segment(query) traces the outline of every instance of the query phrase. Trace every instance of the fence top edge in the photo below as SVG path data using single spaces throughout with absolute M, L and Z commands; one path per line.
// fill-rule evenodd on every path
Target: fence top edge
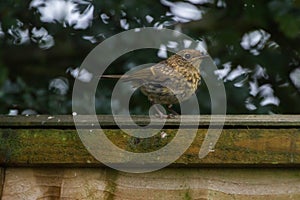
M 190 115 L 185 115 L 171 119 L 166 119 L 165 126 L 180 126 L 178 125 L 187 126 L 214 126 L 223 125 L 227 126 L 262 127 L 276 127 L 280 126 L 293 127 L 300 127 L 300 115 L 225 115 L 202 115 L 198 116 Z M 61 127 L 75 127 L 74 120 L 72 115 L 44 115 L 22 116 L 16 116 L 0 115 L 0 128 L 13 127 Z M 83 126 L 93 126 L 99 123 L 103 127 L 117 127 L 114 116 L 110 115 L 97 115 L 97 119 L 93 116 L 85 115 L 83 120 L 77 120 L 76 125 Z M 119 120 L 121 125 L 127 126 L 132 119 L 137 125 L 144 126 L 149 124 L 150 120 L 149 116 L 140 115 L 130 116 L 132 117 L 118 115 L 120 116 L 116 116 Z M 157 125 L 161 124 L 162 119 L 154 118 L 152 123 Z

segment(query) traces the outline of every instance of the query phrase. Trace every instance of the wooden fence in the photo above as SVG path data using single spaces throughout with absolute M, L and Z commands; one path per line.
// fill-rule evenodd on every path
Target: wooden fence
M 192 116 L 183 116 L 184 126 L 180 127 L 188 134 L 191 127 L 197 127 L 197 134 L 190 146 L 181 157 L 167 167 L 158 171 L 147 173 L 129 173 L 117 171 L 102 164 L 93 157 L 82 143 L 75 128 L 72 116 L 0 116 L 0 140 L 1 188 L 0 193 L 3 199 L 120 199 L 243 199 L 300 199 L 300 115 L 227 115 L 221 135 L 216 145 L 207 156 L 201 159 L 199 157 L 199 151 L 207 133 L 211 116 L 201 116 L 200 123 Z M 131 137 L 118 128 L 112 116 L 98 116 L 98 121 L 89 120 L 78 122 L 82 126 L 90 127 L 99 122 L 106 136 L 118 147 L 125 150 L 139 153 L 157 150 L 164 147 L 176 135 L 180 123 L 180 119 L 168 119 L 160 133 L 150 138 L 138 139 Z M 145 116 L 134 116 L 133 120 L 139 125 L 144 126 L 149 123 L 149 118 Z M 123 118 L 122 122 L 125 126 L 129 119 Z M 218 116 L 214 122 L 218 124 Z

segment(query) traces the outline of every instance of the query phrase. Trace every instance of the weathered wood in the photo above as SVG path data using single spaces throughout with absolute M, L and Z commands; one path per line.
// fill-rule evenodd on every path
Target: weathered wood
M 81 141 L 74 125 L 72 116 L 21 116 L 14 117 L 0 116 L 0 165 L 2 172 L 3 190 L 1 195 L 3 200 L 26 199 L 143 199 L 243 199 L 249 200 L 276 199 L 300 199 L 300 115 L 248 116 L 226 116 L 225 126 L 215 147 L 206 157 L 199 159 L 199 150 L 205 139 L 210 123 L 210 116 L 202 116 L 199 125 L 194 116 L 183 116 L 184 126 L 180 128 L 185 133 L 181 136 L 181 141 L 191 134 L 191 127 L 197 129 L 197 134 L 190 146 L 183 155 L 169 167 L 155 172 L 138 174 L 130 174 L 113 170 L 106 167 L 92 156 L 87 149 L 91 150 L 99 148 L 97 143 L 86 148 Z M 124 133 L 113 121 L 112 116 L 97 116 L 107 138 L 123 150 L 134 152 L 151 152 L 162 148 L 171 141 L 173 141 L 180 123 L 180 119 L 168 119 L 163 129 L 158 131 L 156 135 L 150 138 L 135 138 Z M 79 125 L 89 134 L 93 135 L 99 132 L 92 117 L 88 116 L 84 121 L 80 121 Z M 139 125 L 147 125 L 150 120 L 146 117 L 134 116 L 133 120 Z M 111 162 L 126 165 L 129 161 L 127 157 L 117 156 L 117 161 L 113 160 Z M 220 123 L 223 116 L 215 116 L 214 125 Z M 128 118 L 121 117 L 122 125 L 128 125 Z M 160 123 L 161 119 L 154 119 L 154 127 Z M 160 156 L 160 161 L 164 161 L 164 156 Z M 104 157 L 109 151 L 101 153 Z
M 0 170 L 0 197 L 2 197 L 3 190 L 4 186 L 5 174 L 5 169 L 1 167 Z
M 226 116 L 225 126 L 219 139 L 215 147 L 207 156 L 202 159 L 199 158 L 199 150 L 206 136 L 209 123 L 210 116 L 201 116 L 200 126 L 193 126 L 198 129 L 194 141 L 187 150 L 172 166 L 222 166 L 226 167 L 237 166 L 246 166 L 251 167 L 262 166 L 283 166 L 296 167 L 300 166 L 300 119 L 299 115 L 290 115 L 256 116 L 239 116 Z M 14 117 L 0 116 L 0 166 L 69 166 L 78 167 L 103 166 L 89 153 L 87 149 L 82 143 L 75 128 L 72 116 L 18 116 Z M 166 126 L 153 137 L 137 139 L 126 134 L 115 125 L 111 116 L 98 116 L 98 118 L 107 137 L 117 146 L 127 151 L 142 153 L 154 151 L 162 148 L 172 140 L 178 131 L 179 119 L 168 119 Z M 191 116 L 184 116 L 183 120 L 187 126 L 182 129 L 187 137 L 191 133 L 189 125 L 195 125 L 195 117 Z M 93 122 L 88 120 L 90 116 L 86 120 L 79 123 L 92 133 L 97 133 L 98 129 L 94 129 Z M 141 125 L 145 125 L 150 121 L 145 117 L 134 117 L 134 120 Z M 120 157 L 118 162 L 125 164 L 129 162 L 128 158 L 124 157 Z M 124 125 L 128 122 L 128 118 L 124 118 Z M 217 119 L 223 116 L 213 116 Z M 98 146 L 93 147 L 89 147 L 90 150 Z M 163 155 L 160 160 L 164 161 Z M 100 155 L 105 155 L 105 151 Z M 181 140 L 185 140 L 184 136 Z M 110 161 L 114 163 L 117 161 Z
M 276 166 L 300 166 L 300 129 L 294 128 L 289 129 L 285 128 L 281 129 L 259 129 L 255 128 L 249 129 L 224 129 L 214 150 L 201 160 L 198 155 L 200 147 L 207 132 L 207 129 L 199 129 L 193 142 L 186 152 L 172 165 L 176 166 Z M 81 166 L 85 167 L 94 166 L 102 166 L 87 150 L 78 137 L 76 130 L 68 129 L 61 130 L 59 129 L 0 129 L 0 164 L 4 166 L 47 166 L 51 165 L 66 166 Z M 135 152 L 150 152 L 161 148 L 169 142 L 178 131 L 174 129 L 167 129 L 163 130 L 166 135 L 163 139 L 160 134 L 150 138 L 137 140 L 117 129 L 106 129 L 105 132 L 109 139 L 122 149 Z M 119 157 L 120 163 L 127 162 L 126 158 Z M 186 134 L 189 134 L 190 129 L 186 129 Z M 165 159 L 162 156 L 161 160 Z
M 2 200 L 29 199 L 100 199 L 131 200 L 150 199 L 154 200 L 159 199 L 172 200 L 181 199 L 208 199 L 212 200 L 227 199 L 257 200 L 270 199 L 284 200 L 287 199 L 300 199 L 300 170 L 266 169 L 198 169 L 194 168 L 168 169 L 163 169 L 159 171 L 143 174 L 131 174 L 120 172 L 105 168 L 93 168 L 89 169 L 77 168 L 72 169 L 64 168 L 41 169 L 33 168 L 7 168 Z
M 279 126 L 300 127 L 300 115 L 226 115 L 225 126 L 259 126 L 270 127 Z M 68 115 L 50 116 L 45 115 L 27 116 L 14 116 L 0 115 L 0 127 L 18 127 L 22 126 L 27 127 L 47 127 L 52 126 L 56 128 L 63 127 L 74 127 L 73 116 Z M 92 126 L 98 123 L 105 128 L 105 126 L 110 126 L 108 127 L 116 126 L 113 116 L 109 115 L 98 115 L 98 121 L 95 121 L 92 116 L 86 116 L 85 120 L 78 123 L 78 125 L 87 126 Z M 186 116 L 182 116 L 182 121 L 184 125 L 192 125 L 207 126 L 210 124 L 211 116 L 209 115 L 200 115 L 200 122 L 194 117 L 196 116 L 188 115 Z M 132 119 L 139 125 L 147 125 L 150 121 L 149 116 L 132 116 Z M 178 118 L 173 119 L 167 119 L 165 125 L 167 126 L 180 125 L 180 119 Z M 129 118 L 125 116 L 118 116 L 122 122 L 121 124 L 128 124 Z M 218 124 L 225 116 L 214 116 L 214 123 Z M 153 123 L 161 124 L 161 119 L 157 118 L 153 119 Z

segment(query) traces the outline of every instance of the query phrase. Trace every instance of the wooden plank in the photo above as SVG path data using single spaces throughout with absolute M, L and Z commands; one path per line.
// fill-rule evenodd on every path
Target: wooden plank
M 236 116 L 226 116 L 225 126 L 215 147 L 207 156 L 202 159 L 198 156 L 200 148 L 206 136 L 211 116 L 201 116 L 200 126 L 193 116 L 184 116 L 183 120 L 186 126 L 182 129 L 185 133 L 181 140 L 192 133 L 189 126 L 197 127 L 197 134 L 190 146 L 184 154 L 168 168 L 149 173 L 131 174 L 116 171 L 105 167 L 91 155 L 81 141 L 75 128 L 72 116 L 20 116 L 14 117 L 0 116 L 0 165 L 2 173 L 0 178 L 3 182 L 2 200 L 17 199 L 138 199 L 244 199 L 248 200 L 277 199 L 300 199 L 300 115 L 283 115 L 265 116 L 240 115 Z M 113 121 L 112 116 L 97 116 L 108 139 L 121 149 L 133 152 L 151 152 L 162 148 L 172 140 L 178 131 L 179 119 L 168 119 L 165 127 L 152 137 L 136 139 L 122 132 Z M 100 130 L 94 129 L 92 117 L 88 115 L 86 119 L 78 124 L 94 134 Z M 145 116 L 134 116 L 133 119 L 140 125 L 147 125 L 149 119 Z M 126 165 L 128 158 L 118 156 L 117 163 Z M 223 116 L 214 116 L 216 125 L 221 121 Z M 124 125 L 128 124 L 128 118 L 122 118 Z M 161 119 L 155 119 L 153 124 L 160 123 Z M 95 146 L 90 146 L 89 151 L 97 147 L 97 142 Z M 165 161 L 163 155 L 159 161 Z M 108 149 L 103 156 L 110 153 Z
M 5 169 L 1 167 L 0 170 L 0 199 L 1 199 L 3 191 L 4 186 L 5 174 Z
M 60 199 L 64 200 L 71 199 L 101 199 L 132 200 L 147 199 L 151 200 L 160 199 L 170 200 L 185 199 L 209 199 L 213 200 L 224 199 L 258 200 L 271 199 L 283 200 L 288 199 L 300 199 L 300 171 L 289 169 L 221 169 L 217 168 L 213 169 L 182 168 L 178 169 L 167 168 L 155 172 L 138 174 L 129 174 L 105 168 L 75 168 L 71 169 L 67 168 L 7 168 L 2 200 L 19 199 Z
M 249 129 L 223 129 L 222 133 L 213 151 L 201 160 L 198 155 L 200 147 L 207 133 L 207 129 L 199 129 L 193 142 L 187 150 L 172 166 L 229 166 L 248 166 L 252 167 L 257 166 L 284 166 L 295 167 L 300 165 L 300 129 L 296 128 L 268 129 L 259 129 L 255 128 Z M 85 167 L 98 166 L 103 166 L 90 154 L 82 143 L 77 134 L 76 130 L 70 129 L 0 129 L 0 166 L 7 166 L 81 166 Z M 158 150 L 171 141 L 177 132 L 175 129 L 164 129 L 165 137 L 160 134 L 150 138 L 142 139 L 137 140 L 117 129 L 106 129 L 105 134 L 115 145 L 127 151 L 138 152 L 148 152 Z M 129 161 L 125 158 L 121 157 L 119 159 L 121 164 Z M 186 134 L 190 134 L 189 129 L 184 129 Z M 97 142 L 95 146 L 89 149 L 97 148 Z M 106 152 L 102 154 L 110 153 L 110 149 Z M 160 161 L 164 161 L 163 156 Z
M 238 116 L 233 115 L 226 118 L 225 127 L 215 147 L 208 156 L 202 159 L 199 158 L 199 150 L 206 136 L 210 116 L 201 116 L 201 125 L 196 127 L 198 130 L 194 141 L 187 150 L 173 165 L 174 166 L 269 166 L 290 166 L 294 167 L 300 165 L 300 122 L 299 115 L 290 115 L 256 116 L 252 115 Z M 0 166 L 42 166 L 46 165 L 71 166 L 103 166 L 88 151 L 79 138 L 75 128 L 72 116 L 18 116 L 14 117 L 4 116 L 0 116 Z M 172 140 L 178 131 L 179 119 L 168 119 L 167 124 L 156 136 L 144 139 L 136 139 L 124 133 L 115 126 L 113 121 L 112 116 L 98 116 L 98 118 L 103 124 L 106 136 L 118 147 L 127 151 L 143 153 L 148 152 L 155 151 L 162 148 Z M 95 134 L 97 131 L 89 120 L 92 116 L 87 116 L 86 121 L 80 121 L 81 125 Z M 141 125 L 146 125 L 148 121 L 146 117 L 136 116 L 134 119 Z M 185 122 L 190 125 L 196 124 L 193 116 L 184 116 Z M 192 134 L 188 126 L 182 128 L 186 135 Z M 129 162 L 128 158 L 120 157 L 120 164 Z M 220 120 L 223 116 L 213 116 Z M 124 118 L 124 124 L 128 123 L 128 119 Z M 88 147 L 92 150 L 98 147 Z M 162 137 L 162 132 L 167 137 Z M 161 157 L 161 163 L 165 157 Z
M 225 126 L 261 126 L 265 127 L 276 126 L 287 126 L 300 127 L 300 115 L 232 115 L 220 116 L 216 115 L 213 122 L 217 124 L 221 122 L 224 117 L 226 118 L 225 122 Z M 14 116 L 0 115 L 0 127 L 8 127 L 12 128 L 17 127 L 54 127 L 59 128 L 59 126 L 64 127 L 70 127 L 74 128 L 73 116 L 67 115 L 51 116 L 47 115 L 25 116 Z M 93 116 L 85 116 L 85 119 L 78 122 L 78 125 L 85 126 L 93 126 L 99 122 L 104 128 L 107 126 L 116 126 L 113 116 L 109 115 L 99 115 L 97 117 L 98 121 L 95 121 Z M 211 119 L 211 115 L 200 115 L 200 123 L 195 116 L 187 115 L 182 117 L 182 124 L 189 126 L 189 125 L 200 126 L 209 126 Z M 132 116 L 132 118 L 136 123 L 136 124 L 144 126 L 149 124 L 150 120 L 148 116 Z M 180 124 L 180 120 L 178 117 L 174 119 L 167 119 L 165 126 L 176 126 Z M 121 124 L 125 125 L 129 123 L 129 118 L 125 116 L 115 116 L 120 118 Z M 158 118 L 153 118 L 153 124 L 160 124 L 162 120 Z

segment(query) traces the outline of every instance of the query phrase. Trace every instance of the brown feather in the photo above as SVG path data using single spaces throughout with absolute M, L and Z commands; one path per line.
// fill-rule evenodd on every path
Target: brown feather
M 101 78 L 107 78 L 120 79 L 121 77 L 125 78 L 129 76 L 127 75 L 102 75 Z
M 199 66 L 203 58 L 208 57 L 204 53 L 199 51 L 187 49 L 179 52 L 177 54 L 173 55 L 166 60 L 160 62 L 150 67 L 137 70 L 129 73 L 125 75 L 103 75 L 102 78 L 109 78 L 120 79 L 123 81 L 128 81 L 132 82 L 132 87 L 140 87 L 143 94 L 145 94 L 152 103 L 165 104 L 175 104 L 190 98 L 192 94 L 196 91 L 201 80 Z

